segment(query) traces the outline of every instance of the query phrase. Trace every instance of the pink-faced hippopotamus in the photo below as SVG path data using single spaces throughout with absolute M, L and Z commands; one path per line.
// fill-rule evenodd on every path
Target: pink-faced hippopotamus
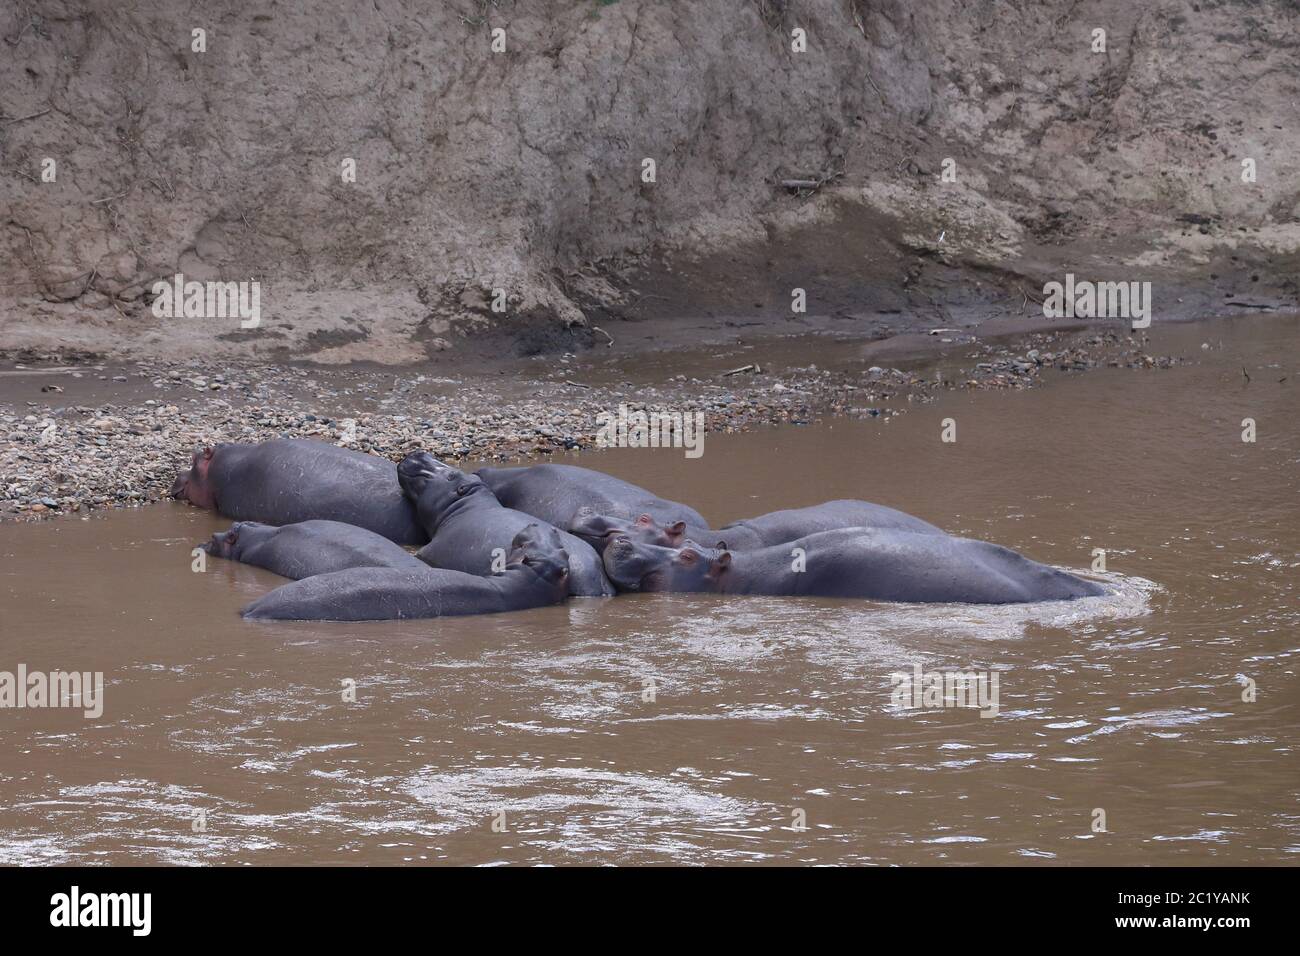
M 224 443 L 195 452 L 190 469 L 180 472 L 169 494 L 236 520 L 248 520 L 281 525 L 316 519 L 334 520 L 365 528 L 399 544 L 420 545 L 429 540 L 398 484 L 396 466 L 389 460 L 309 439 L 277 439 L 251 445 Z
M 841 499 L 803 508 L 776 511 L 753 518 L 737 521 L 715 530 L 696 528 L 682 521 L 664 525 L 644 513 L 633 521 L 610 515 L 581 515 L 569 530 L 601 551 L 609 540 L 621 534 L 645 543 L 679 548 L 688 540 L 708 548 L 738 551 L 747 551 L 784 543 L 818 532 L 859 527 L 896 530 L 922 534 L 944 535 L 943 530 L 920 519 L 895 509 L 865 501 Z
M 417 516 L 431 540 L 416 556 L 431 566 L 483 575 L 489 574 L 499 556 L 493 552 L 504 552 L 520 529 L 532 523 L 552 528 L 529 514 L 503 506 L 482 479 L 440 462 L 426 452 L 418 452 L 410 455 L 398 465 L 400 487 L 416 507 Z M 570 593 L 576 596 L 611 596 L 616 592 L 604 573 L 600 557 L 591 546 L 571 534 L 556 529 L 568 555 L 570 567 L 569 583 Z
M 779 545 L 748 552 L 701 548 L 689 542 L 681 548 L 665 548 L 620 535 L 609 542 L 602 555 L 608 575 L 620 591 L 671 591 L 857 598 L 896 602 L 998 604 L 1072 599 L 1105 593 L 1101 586 L 1028 559 L 1004 547 L 977 540 L 893 530 L 861 528 L 821 532 Z
M 644 512 L 663 524 L 683 521 L 698 528 L 707 528 L 707 522 L 697 511 L 681 503 L 660 498 L 647 490 L 599 471 L 570 465 L 541 464 L 527 467 L 484 467 L 476 472 L 503 505 L 544 520 L 561 529 L 570 529 L 581 514 L 601 514 L 631 519 Z
M 248 620 L 280 620 L 360 621 L 414 619 L 494 613 L 547 606 L 563 602 L 569 593 L 569 559 L 555 530 L 532 524 L 520 530 L 511 543 L 505 570 L 488 577 L 422 566 L 412 569 L 360 567 L 317 575 L 286 584 L 248 605 L 241 613 Z
M 235 522 L 228 531 L 216 533 L 203 548 L 212 555 L 257 566 L 294 580 L 351 568 L 376 567 L 411 570 L 425 568 L 426 564 L 387 538 L 357 526 L 329 520 L 311 520 L 278 527 L 256 522 Z

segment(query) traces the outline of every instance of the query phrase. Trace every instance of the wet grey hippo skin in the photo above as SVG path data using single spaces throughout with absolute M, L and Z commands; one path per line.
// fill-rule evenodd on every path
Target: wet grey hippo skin
M 439 462 L 426 452 L 417 452 L 404 459 L 397 468 L 402 489 L 415 504 L 418 518 L 430 536 L 430 541 L 417 555 L 430 566 L 483 575 L 491 573 L 494 549 L 507 549 L 511 540 L 525 526 L 536 523 L 545 528 L 552 527 L 523 512 L 504 507 L 481 479 Z M 563 546 L 568 553 L 570 568 L 569 583 L 570 593 L 576 596 L 611 596 L 616 592 L 604 573 L 600 557 L 591 546 L 567 532 L 559 532 Z
M 662 525 L 645 513 L 633 521 L 606 515 L 582 515 L 569 530 L 603 552 L 605 543 L 615 536 L 625 534 L 641 542 L 669 547 L 680 547 L 688 540 L 705 547 L 739 551 L 747 551 L 789 542 L 819 532 L 859 527 L 905 531 L 921 534 L 944 535 L 942 529 L 898 510 L 864 501 L 841 499 L 803 508 L 776 511 L 753 518 L 737 521 L 715 530 L 696 528 L 684 522 Z
M 505 571 L 487 577 L 456 571 L 430 568 L 421 563 L 417 569 L 403 569 L 363 567 L 325 573 L 283 585 L 243 609 L 245 619 L 349 621 L 414 619 L 494 613 L 553 605 L 563 602 L 569 593 L 569 559 L 555 530 L 532 524 L 521 530 L 513 540 Z
M 680 547 L 685 543 L 687 524 L 681 521 L 665 526 L 658 523 L 649 515 L 643 514 L 633 520 L 607 515 L 582 515 L 578 517 L 570 529 L 571 533 L 590 544 L 601 555 L 610 541 L 623 536 L 629 537 L 638 542 L 663 547 Z M 706 529 L 698 529 L 702 536 L 716 535 Z
M 228 531 L 216 533 L 203 548 L 212 555 L 260 567 L 294 580 L 351 568 L 368 567 L 420 570 L 427 567 L 413 555 L 386 538 L 358 526 L 327 520 L 311 520 L 278 527 L 256 522 L 236 522 Z
M 281 525 L 316 519 L 335 520 L 365 528 L 399 544 L 419 545 L 429 541 L 410 503 L 403 495 L 397 479 L 396 466 L 389 460 L 308 439 L 277 439 L 255 444 L 224 443 L 195 452 L 190 470 L 181 471 L 171 489 L 171 495 L 236 520 L 249 520 Z
M 658 547 L 625 536 L 613 538 L 602 555 L 610 577 L 621 591 L 671 591 L 838 597 L 901 602 L 997 604 L 1070 599 L 1106 593 L 1100 586 L 1031 560 L 1000 546 L 972 539 L 880 529 L 846 529 L 822 532 L 779 545 L 748 552 L 734 552 L 687 545 L 679 549 Z M 794 571 L 795 548 L 803 550 L 804 571 Z
M 562 529 L 570 529 L 581 514 L 608 515 L 631 519 L 644 512 L 660 522 L 669 523 L 681 520 L 700 528 L 707 528 L 707 522 L 698 512 L 684 504 L 660 498 L 647 490 L 595 470 L 570 465 L 543 464 L 528 467 L 482 468 L 475 472 L 488 486 L 504 506 L 524 512 Z

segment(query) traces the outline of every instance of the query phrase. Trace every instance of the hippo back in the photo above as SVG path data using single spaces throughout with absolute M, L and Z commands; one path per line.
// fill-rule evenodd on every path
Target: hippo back
M 709 523 L 696 511 L 687 505 L 658 497 L 648 490 L 601 472 L 577 466 L 554 464 L 543 464 L 527 467 L 503 468 L 483 468 L 476 473 L 491 489 L 504 506 L 521 511 L 564 529 L 571 528 L 580 509 L 587 509 L 593 514 L 632 518 L 644 513 L 667 525 L 682 519 L 691 525 L 707 528 Z
M 282 525 L 317 519 L 338 521 L 364 528 L 400 544 L 421 545 L 428 540 L 398 483 L 396 465 L 384 458 L 345 449 L 323 442 L 305 439 L 278 439 L 250 446 L 234 444 L 218 445 L 208 473 L 216 492 L 217 510 L 228 518 Z

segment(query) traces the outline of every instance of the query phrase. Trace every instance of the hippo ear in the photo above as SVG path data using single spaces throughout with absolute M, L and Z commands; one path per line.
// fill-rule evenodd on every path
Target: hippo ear
M 724 572 L 731 566 L 732 556 L 729 551 L 723 550 L 714 561 L 710 570 L 710 573 L 715 576 L 719 575 Z
M 684 535 L 686 528 L 686 523 L 683 521 L 677 521 L 670 525 L 666 530 L 675 537 Z
M 471 484 L 467 482 L 463 482 L 456 488 L 456 493 L 458 497 L 463 496 L 471 490 Z
M 648 526 L 653 524 L 653 520 L 650 515 L 644 513 L 638 516 L 635 523 L 640 526 Z
M 719 540 L 716 545 L 716 548 L 725 552 L 729 548 L 725 540 Z
M 210 460 L 213 456 L 214 452 L 214 448 L 211 446 L 205 446 L 202 453 L 202 457 L 205 461 Z

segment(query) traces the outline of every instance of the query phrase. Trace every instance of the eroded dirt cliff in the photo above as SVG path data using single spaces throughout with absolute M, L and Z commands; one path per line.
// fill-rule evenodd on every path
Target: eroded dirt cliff
M 0 348 L 57 347 L 149 354 L 410 362 L 438 353 L 571 350 L 617 337 L 633 322 L 653 320 L 664 336 L 696 319 L 738 327 L 791 324 L 791 288 L 807 290 L 808 313 L 862 335 L 938 322 L 965 324 L 1033 309 L 1043 281 L 1065 273 L 1153 282 L 1156 319 L 1296 303 L 1300 241 L 1300 9 L 1295 2 L 978 2 L 827 0 L 520 0 L 243 2 L 14 0 L 0 7 Z M 149 307 L 152 282 L 180 272 L 188 279 L 259 280 L 263 325 L 243 331 L 234 320 L 158 319 Z M 492 289 L 505 290 L 507 312 L 491 311 Z M 342 178 L 344 160 L 356 160 L 356 182 Z M 1256 181 L 1243 182 L 1243 160 L 1254 160 Z

